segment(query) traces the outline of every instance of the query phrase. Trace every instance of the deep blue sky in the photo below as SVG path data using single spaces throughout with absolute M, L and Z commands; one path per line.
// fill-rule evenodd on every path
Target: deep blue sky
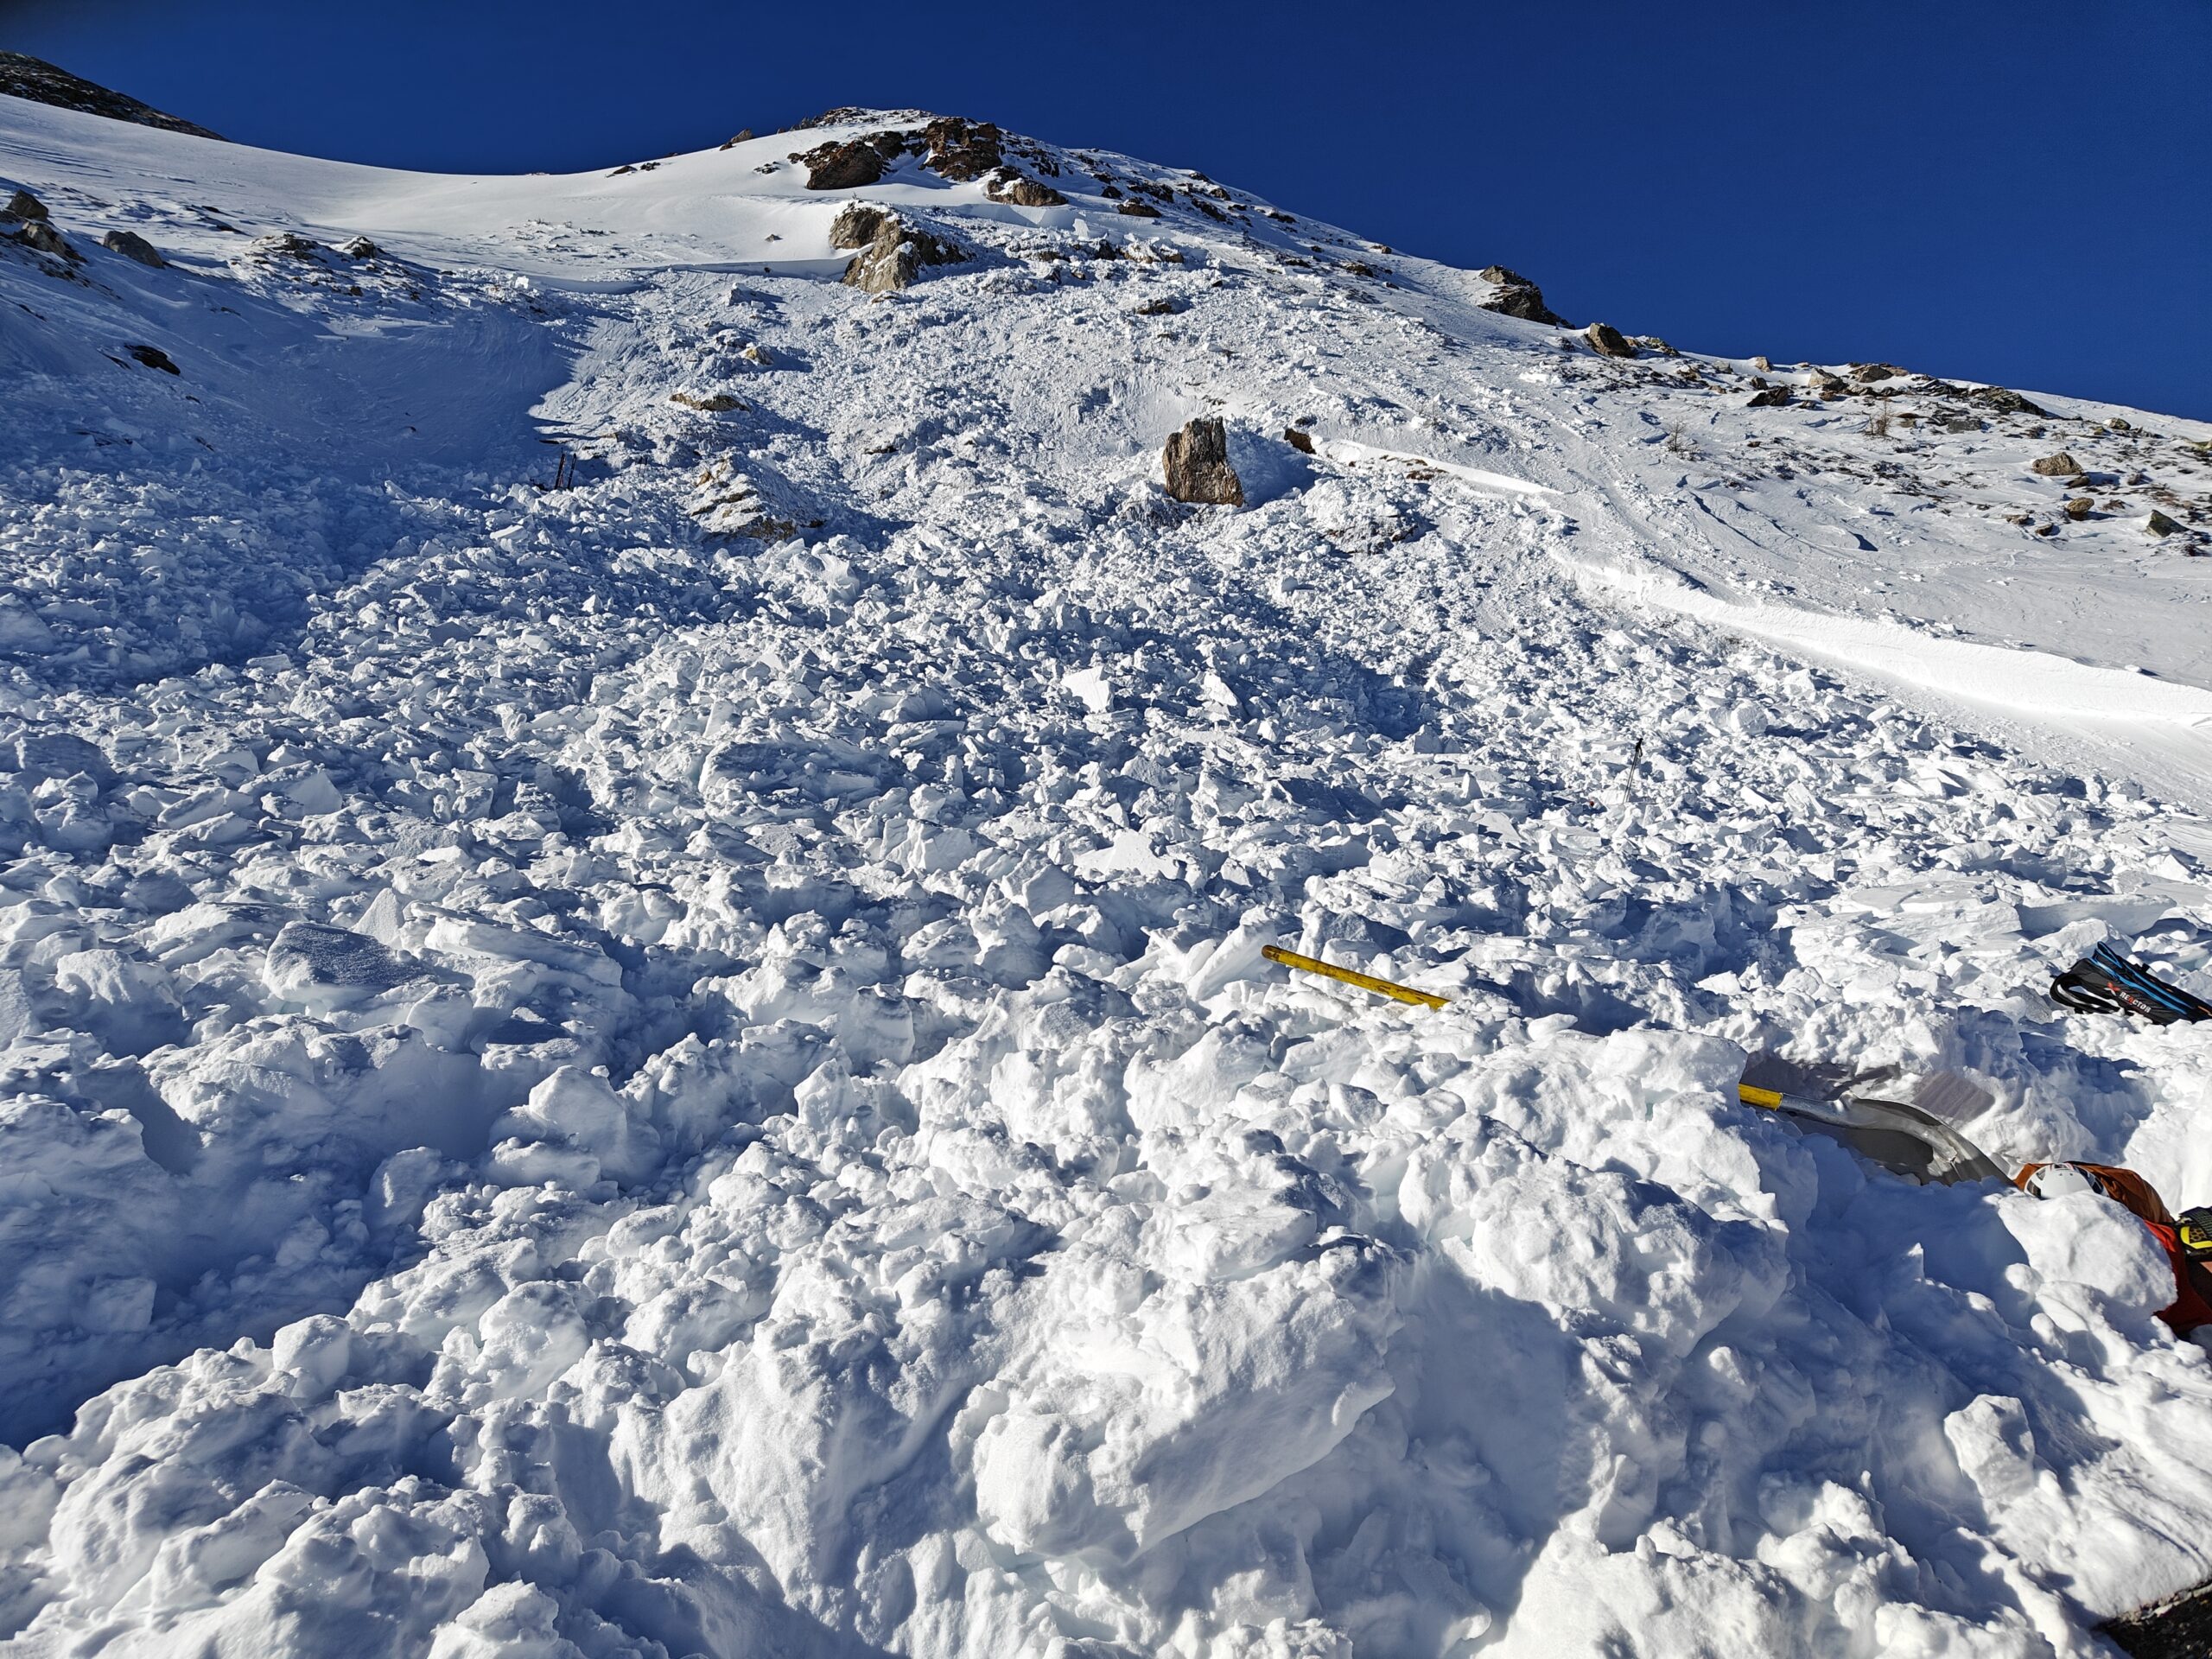
M 1540 281 L 1555 309 L 1705 349 L 1819 360 L 1864 359 L 2212 416 L 2212 0 L 1715 0 L 1665 3 L 708 3 L 706 0 L 0 0 L 0 48 L 28 51 L 247 143 L 365 162 L 448 170 L 580 169 L 715 143 L 744 125 L 764 132 L 837 104 L 915 105 L 1200 170 L 1408 251 L 1469 266 L 1503 262 Z

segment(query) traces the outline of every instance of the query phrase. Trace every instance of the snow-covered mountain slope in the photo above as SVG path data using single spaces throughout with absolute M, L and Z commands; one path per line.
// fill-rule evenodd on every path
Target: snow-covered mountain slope
M 2202 428 L 2033 395 L 2038 415 L 1915 379 L 1749 409 L 1751 365 L 1647 351 L 1630 362 L 1479 307 L 1496 288 L 1128 157 L 1007 141 L 1038 207 L 903 153 L 868 187 L 814 193 L 794 151 L 923 123 L 880 113 L 606 176 L 483 180 L 397 175 L 270 154 L 0 99 L 0 174 L 38 195 L 79 262 L 0 244 L 0 647 L 6 652 L 0 1053 L 0 1625 L 25 1653 L 1565 1655 L 2101 1653 L 2094 1619 L 2212 1577 L 2212 1357 L 2155 1320 L 2171 1281 L 2143 1229 L 2100 1200 L 1909 1185 L 1734 1101 L 1747 1050 L 1840 1070 L 1970 1071 L 1995 1101 L 1967 1129 L 1993 1155 L 2126 1160 L 2178 1204 L 2212 1198 L 2212 1027 L 2147 1031 L 2051 1007 L 2049 975 L 2109 934 L 2205 988 L 2209 779 Z M 969 253 L 885 296 L 840 285 L 834 216 L 878 201 Z M 1226 419 L 1244 508 L 1181 507 L 1159 486 L 1161 440 L 1205 413 Z M 1452 995 L 1433 1014 L 1281 976 L 1274 942 Z M 2090 516 L 2043 538 L 2063 489 L 2028 463 L 2064 448 L 2094 488 Z M 169 261 L 152 268 L 99 245 L 128 228 Z

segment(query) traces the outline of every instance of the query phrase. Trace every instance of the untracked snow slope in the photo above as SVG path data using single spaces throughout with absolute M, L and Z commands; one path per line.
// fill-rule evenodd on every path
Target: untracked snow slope
M 793 150 L 922 122 L 881 113 L 602 177 L 429 178 L 277 156 L 0 99 L 0 175 L 41 197 L 79 264 L 0 245 L 0 1631 L 24 1655 L 851 1656 L 2094 1655 L 2096 1619 L 2212 1578 L 2212 1357 L 2157 1322 L 2172 1283 L 2144 1230 L 2101 1200 L 1910 1185 L 1734 1100 L 1748 1052 L 1846 1072 L 1967 1071 L 1994 1101 L 1967 1129 L 1993 1155 L 2126 1160 L 2178 1204 L 2212 1198 L 2212 1027 L 2150 1031 L 2053 1008 L 2050 974 L 2107 936 L 2209 989 L 2206 594 L 2200 428 L 2097 409 L 2030 416 L 1936 385 L 1749 410 L 1749 365 L 1648 351 L 1628 363 L 1479 307 L 1491 286 L 1128 157 L 1007 141 L 1007 161 L 1069 200 L 1021 208 L 904 158 L 864 190 L 809 192 Z M 880 297 L 839 285 L 830 220 L 852 199 L 888 204 L 971 256 Z M 1203 413 L 1224 418 L 1247 507 L 1179 507 L 1158 482 L 1164 436 Z M 1273 942 L 1452 995 L 1431 1014 L 1282 977 Z M 2038 537 L 2061 490 L 2027 463 L 2063 445 L 2099 484 L 2092 516 Z M 127 227 L 168 257 L 156 270 L 99 245 Z

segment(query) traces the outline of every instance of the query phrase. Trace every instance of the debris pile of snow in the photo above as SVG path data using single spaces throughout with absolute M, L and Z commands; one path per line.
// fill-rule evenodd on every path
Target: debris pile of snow
M 1500 283 L 1394 256 L 1188 174 L 906 114 L 842 111 L 808 139 L 875 158 L 866 238 L 785 135 L 601 177 L 447 181 L 276 156 L 0 100 L 0 154 L 85 254 L 77 275 L 1 246 L 0 417 L 0 1629 L 35 1650 L 1080 1656 L 1786 1652 L 2092 1655 L 2094 1622 L 2212 1573 L 2212 1359 L 2155 1319 L 2171 1287 L 2144 1233 L 2101 1200 L 1909 1185 L 1735 1100 L 1745 1055 L 1979 1078 L 1995 1102 L 1970 1130 L 1993 1154 L 2126 1160 L 2180 1203 L 2212 1197 L 2212 1028 L 2133 1029 L 2049 1005 L 2050 971 L 2113 934 L 2203 986 L 2212 828 L 2128 770 L 2188 779 L 2207 734 L 2175 707 L 2086 734 L 1827 666 L 1773 618 L 1893 598 L 1900 645 L 2079 651 L 2063 672 L 2202 694 L 2202 563 L 2105 517 L 2037 540 L 1997 511 L 2051 495 L 2028 463 L 2059 445 L 2135 499 L 2202 499 L 2184 427 L 2005 410 L 1870 435 L 1871 409 L 1964 408 L 1908 377 L 1752 410 L 1747 365 L 1656 350 L 1599 359 L 1546 321 L 1486 309 Z M 840 283 L 855 248 L 925 222 L 973 256 L 872 294 Z M 1259 954 L 1275 942 L 1453 997 L 1435 1014 L 1284 980 Z M 1194 421 L 1243 480 L 1243 506 L 1185 507 L 1161 486 L 1162 443 Z M 2093 626 L 2055 607 L 2117 558 Z M 101 244 L 136 226 L 165 267 Z

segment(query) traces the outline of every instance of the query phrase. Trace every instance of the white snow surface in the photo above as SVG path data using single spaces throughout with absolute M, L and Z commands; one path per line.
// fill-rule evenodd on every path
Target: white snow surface
M 2095 1619 L 2212 1577 L 2212 1358 L 2156 1321 L 2171 1279 L 2144 1230 L 2101 1199 L 1910 1185 L 1733 1098 L 1748 1051 L 1851 1071 L 1967 1072 L 1995 1103 L 1966 1128 L 1992 1155 L 2124 1160 L 2179 1204 L 2212 1198 L 2212 1027 L 2154 1031 L 2054 1008 L 2049 976 L 2107 936 L 2207 990 L 2212 673 L 2201 426 L 2043 397 L 2048 415 L 1974 414 L 1956 387 L 1747 409 L 1748 364 L 1653 352 L 1623 364 L 1477 307 L 1489 285 L 1129 157 L 1020 143 L 1008 157 L 1071 201 L 1024 210 L 905 162 L 868 190 L 810 194 L 790 152 L 917 119 L 878 114 L 602 177 L 433 178 L 269 154 L 0 99 L 0 174 L 40 194 L 82 265 L 0 251 L 0 1636 L 24 1655 L 848 1656 L 2098 1655 Z M 891 204 L 974 255 L 878 299 L 837 284 L 829 221 L 852 198 Z M 1225 418 L 1248 507 L 1181 508 L 1158 482 L 1164 436 L 1198 413 Z M 1281 974 L 1274 942 L 1453 995 L 1434 1014 Z M 2039 538 L 2065 487 L 2027 463 L 2063 446 L 2091 474 L 2096 512 Z M 135 229 L 173 263 L 149 270 L 98 245 Z M 1121 215 L 1107 184 L 1167 192 L 1156 219 Z

